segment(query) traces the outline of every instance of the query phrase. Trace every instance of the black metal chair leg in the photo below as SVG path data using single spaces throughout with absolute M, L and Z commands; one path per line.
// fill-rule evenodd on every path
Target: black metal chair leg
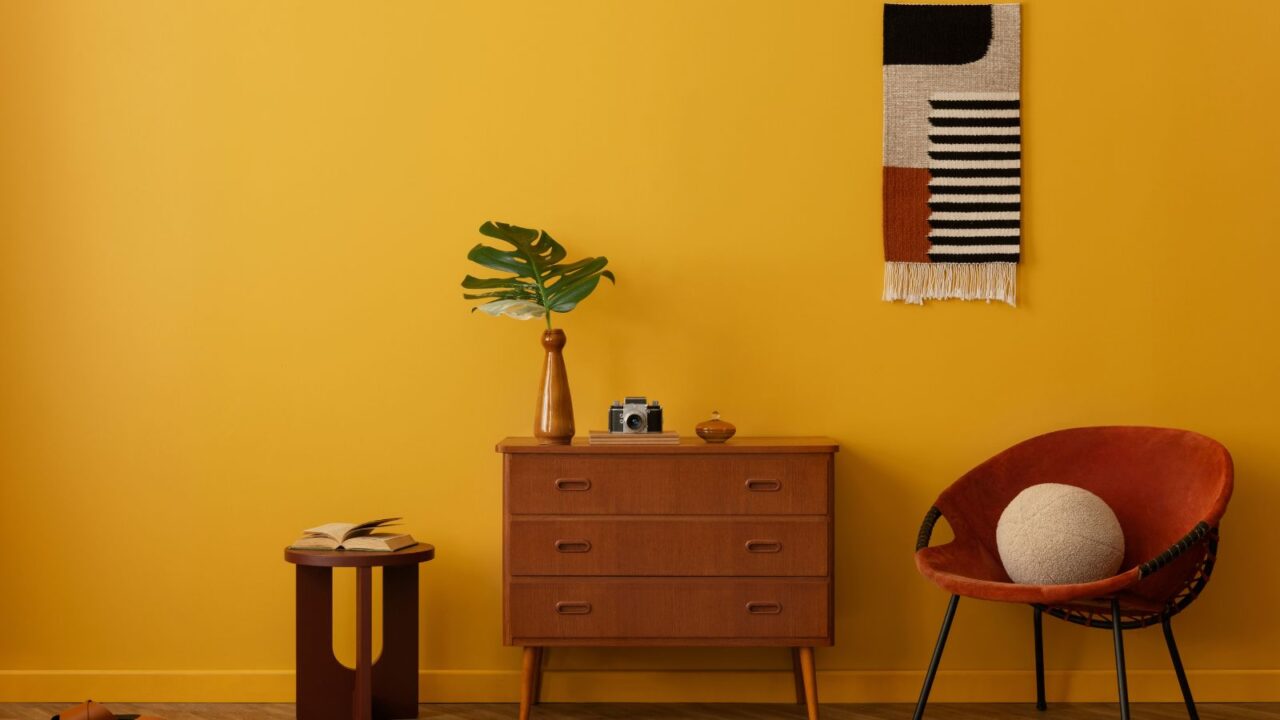
M 1119 602 L 1117 598 L 1112 598 L 1111 603 L 1112 622 L 1114 638 L 1118 689 L 1121 720 L 1129 720 L 1130 715 L 1122 632 L 1122 625 Z
M 1043 609 L 1038 606 L 1033 606 L 1034 612 L 1034 630 L 1035 664 L 1037 691 L 1036 709 L 1044 712 L 1047 708 L 1045 693 L 1042 623 Z
M 959 596 L 954 594 L 950 599 L 938 638 L 925 678 L 914 715 L 912 720 L 922 720 L 928 697 L 932 687 L 944 648 L 958 604 Z
M 1199 720 L 1198 713 L 1174 637 L 1171 626 L 1171 616 L 1166 614 L 1161 618 L 1164 635 L 1189 716 L 1191 720 Z

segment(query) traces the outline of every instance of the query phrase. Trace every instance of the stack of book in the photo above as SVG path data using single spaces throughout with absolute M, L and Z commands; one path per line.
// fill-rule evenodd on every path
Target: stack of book
M 604 431 L 591 431 L 587 442 L 592 445 L 620 445 L 624 446 L 637 445 L 678 445 L 681 437 L 674 431 L 635 433 L 616 433 Z

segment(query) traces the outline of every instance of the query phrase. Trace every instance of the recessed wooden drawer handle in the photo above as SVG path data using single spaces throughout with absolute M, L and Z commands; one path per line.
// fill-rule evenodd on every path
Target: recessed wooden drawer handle
M 780 541 L 774 540 L 762 540 L 750 540 L 745 543 L 746 551 L 754 553 L 777 553 L 781 551 L 782 547 Z
M 590 489 L 591 483 L 589 479 L 583 478 L 559 478 L 554 481 L 554 485 L 557 490 L 564 491 L 586 491 Z
M 748 602 L 746 606 L 747 611 L 752 614 L 780 614 L 782 610 L 781 604 L 777 602 Z
M 585 539 L 562 539 L 555 542 L 555 547 L 558 552 L 565 553 L 582 553 L 589 552 L 591 548 L 591 543 Z
M 592 608 L 589 602 L 563 601 L 556 603 L 555 609 L 558 614 L 565 615 L 578 615 L 589 614 Z
M 768 479 L 748 478 L 745 483 L 746 489 L 750 491 L 761 492 L 775 492 L 781 490 L 781 482 L 776 479 Z

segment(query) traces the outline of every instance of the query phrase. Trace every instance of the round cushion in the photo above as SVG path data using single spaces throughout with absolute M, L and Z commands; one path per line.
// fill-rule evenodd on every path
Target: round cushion
M 1124 555 L 1124 536 L 1116 516 L 1107 503 L 1093 493 L 1078 487 L 1055 483 L 1043 483 L 1026 488 L 1011 501 L 999 519 L 996 536 L 999 554 L 1009 578 L 1020 584 L 1062 584 L 1091 582 L 1116 575 Z

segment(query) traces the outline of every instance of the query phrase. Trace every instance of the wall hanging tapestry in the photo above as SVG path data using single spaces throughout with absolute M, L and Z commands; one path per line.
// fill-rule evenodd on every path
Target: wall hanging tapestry
M 884 127 L 883 194 L 886 271 L 883 299 L 920 304 L 931 299 L 997 300 L 1016 304 L 1016 268 L 1020 257 L 1021 219 L 1020 70 L 1020 5 L 884 5 Z

